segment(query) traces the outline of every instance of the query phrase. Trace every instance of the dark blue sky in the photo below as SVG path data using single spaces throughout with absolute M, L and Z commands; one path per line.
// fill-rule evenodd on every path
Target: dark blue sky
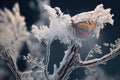
M 100 36 L 100 40 L 96 41 L 96 42 L 100 43 L 107 42 L 112 42 L 119 37 L 120 39 L 120 0 L 51 0 L 51 3 L 50 3 L 52 7 L 56 7 L 56 6 L 60 7 L 63 12 L 66 13 L 70 13 L 72 16 L 82 12 L 94 10 L 97 5 L 102 3 L 103 4 L 105 8 L 110 8 L 112 9 L 111 13 L 114 14 L 114 18 L 113 16 L 114 21 L 115 21 L 113 26 L 108 24 L 107 24 L 106 28 L 102 31 Z M 22 15 L 26 17 L 27 27 L 28 25 L 28 30 L 30 30 L 31 25 L 36 22 L 39 18 L 39 12 L 40 14 L 36 1 L 32 0 L 0 0 L 0 8 L 3 9 L 3 7 L 8 7 L 6 8 L 12 9 L 13 6 L 17 1 L 20 5 L 20 10 Z M 52 72 L 53 66 L 52 66 L 55 62 L 58 66 L 59 65 L 58 62 L 62 59 L 63 55 L 64 49 L 62 49 L 63 47 L 65 48 L 63 44 L 60 45 L 59 41 L 55 41 L 51 46 L 51 58 L 49 68 L 50 73 Z M 110 61 L 105 65 L 100 66 L 110 75 L 114 75 L 119 74 L 120 76 L 120 68 L 119 70 L 120 64 L 120 56 L 119 56 L 114 59 Z M 71 80 L 75 79 L 77 77 L 81 78 L 80 75 L 84 76 L 84 69 L 78 69 L 72 73 L 72 77 L 69 79 Z M 31 10 L 28 4 L 29 1 L 34 1 L 36 5 L 36 9 L 35 10 Z M 55 46 L 55 45 L 59 45 L 60 46 Z

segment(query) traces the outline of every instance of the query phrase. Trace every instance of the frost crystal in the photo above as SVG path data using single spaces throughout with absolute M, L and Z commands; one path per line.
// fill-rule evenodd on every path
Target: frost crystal
M 109 45 L 109 43 L 103 43 L 104 46 L 108 47 Z
M 10 54 L 12 57 L 14 61 L 16 61 L 16 57 L 19 55 L 16 53 L 19 53 L 15 50 L 20 50 L 23 43 L 29 35 L 29 33 L 26 28 L 25 18 L 24 17 L 20 15 L 19 5 L 17 4 L 16 3 L 12 10 L 11 12 L 9 9 L 5 8 L 4 11 L 0 9 L 0 45 L 3 45 L 6 49 L 6 50 L 8 49 Z
M 72 17 L 68 14 L 64 14 L 60 9 L 59 7 L 52 8 L 49 6 L 44 5 L 44 9 L 48 12 L 49 20 L 49 26 L 44 25 L 39 27 L 38 27 L 34 25 L 32 27 L 32 32 L 34 36 L 38 39 L 40 43 L 44 42 L 46 46 L 46 54 L 44 62 L 43 59 L 38 59 L 42 57 L 40 56 L 36 58 L 35 59 L 32 55 L 28 54 L 28 56 L 23 56 L 24 60 L 26 60 L 29 64 L 27 71 L 21 72 L 17 71 L 17 69 L 13 62 L 11 63 L 12 60 L 14 55 L 10 54 L 9 56 L 9 50 L 3 47 L 6 45 L 11 45 L 15 48 L 11 48 L 11 50 L 18 49 L 19 47 L 16 49 L 16 45 L 20 46 L 22 43 L 20 42 L 26 41 L 27 44 L 30 50 L 30 52 L 36 53 L 40 53 L 39 49 L 41 49 L 40 45 L 32 39 L 30 38 L 33 38 L 32 33 L 30 36 L 30 34 L 26 29 L 24 18 L 24 17 L 20 15 L 19 11 L 19 7 L 17 3 L 12 12 L 7 9 L 3 10 L 5 11 L 0 10 L 0 49 L 0 58 L 4 60 L 7 60 L 8 64 L 7 65 L 11 70 L 15 74 L 16 80 L 20 79 L 21 80 L 67 80 L 72 71 L 80 67 L 87 67 L 86 73 L 94 73 L 95 71 L 95 66 L 99 64 L 105 63 L 109 60 L 115 57 L 120 54 L 120 39 L 116 39 L 115 44 L 109 43 L 111 44 L 105 43 L 102 45 L 111 47 L 110 49 L 110 53 L 107 54 L 102 57 L 93 59 L 88 59 L 89 57 L 93 57 L 94 52 L 95 53 L 102 54 L 101 47 L 97 43 L 93 49 L 91 49 L 87 56 L 86 56 L 84 61 L 80 56 L 81 56 L 77 51 L 78 44 L 80 46 L 81 46 L 81 42 L 90 37 L 96 36 L 94 37 L 99 38 L 99 34 L 101 29 L 103 29 L 105 24 L 108 23 L 113 24 L 113 18 L 112 20 L 113 15 L 110 14 L 110 9 L 104 9 L 102 4 L 98 5 L 95 9 L 94 11 L 84 12 L 76 15 Z M 65 44 L 69 44 L 68 48 L 65 52 L 65 54 L 59 66 L 54 65 L 54 69 L 53 74 L 48 74 L 48 67 L 50 55 L 50 44 L 57 39 L 61 41 L 61 42 Z M 78 31 L 78 36 L 77 37 L 74 33 L 75 29 L 78 29 L 80 28 L 89 30 L 85 32 L 89 34 L 91 34 L 90 35 L 83 39 L 80 35 L 81 34 L 79 30 Z M 93 27 L 89 27 L 85 28 L 85 26 L 77 26 L 78 28 L 75 28 L 75 24 L 79 23 L 80 22 L 84 22 L 88 24 L 92 22 L 96 25 Z M 84 34 L 84 29 L 83 32 Z
M 99 37 L 100 30 L 104 28 L 104 24 L 107 23 L 109 23 L 113 25 L 114 22 L 112 18 L 114 16 L 110 14 L 111 9 L 104 9 L 102 4 L 101 4 L 97 6 L 94 11 L 84 12 L 76 15 L 72 17 L 72 19 L 75 23 L 83 21 L 92 21 L 90 20 L 98 22 L 97 23 L 97 24 L 95 28 L 94 27 L 93 33 L 98 39 Z
M 79 38 L 73 35 L 73 31 L 72 20 L 75 23 L 85 21 L 95 21 L 96 23 L 96 25 L 92 32 L 91 30 L 90 33 L 91 35 L 95 35 L 98 39 L 100 30 L 104 28 L 104 24 L 107 23 L 113 24 L 113 21 L 112 16 L 114 16 L 110 14 L 110 10 L 112 9 L 104 9 L 102 4 L 96 7 L 94 11 L 91 11 L 78 14 L 72 17 L 71 16 L 67 14 L 63 14 L 59 7 L 52 8 L 49 6 L 44 5 L 44 9 L 48 12 L 50 21 L 50 25 L 48 26 L 40 26 L 40 28 L 38 28 L 34 25 L 33 24 L 32 28 L 33 26 L 32 31 L 36 37 L 40 42 L 44 40 L 52 42 L 53 40 L 58 39 L 65 44 L 68 44 L 72 42 L 70 41 L 74 41 L 77 44 L 81 45 L 81 40 L 85 40 L 83 39 L 79 37 Z

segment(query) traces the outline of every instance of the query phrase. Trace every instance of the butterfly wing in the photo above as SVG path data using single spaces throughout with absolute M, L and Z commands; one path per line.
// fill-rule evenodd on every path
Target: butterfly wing
M 87 23 L 89 30 L 91 30 L 96 26 L 96 22 L 95 21 L 91 21 L 88 25 Z
M 85 23 L 87 22 L 79 22 L 74 25 L 76 35 L 79 37 L 85 38 L 89 36 L 89 29 L 87 24 Z

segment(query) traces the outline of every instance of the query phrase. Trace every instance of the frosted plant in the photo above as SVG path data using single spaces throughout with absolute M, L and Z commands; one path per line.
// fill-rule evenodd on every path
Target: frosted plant
M 27 56 L 23 56 L 23 59 L 27 61 L 29 66 L 27 70 L 23 72 L 18 71 L 14 64 L 12 58 L 12 54 L 9 55 L 9 50 L 5 49 L 4 45 L 0 43 L 0 57 L 3 61 L 7 61 L 6 63 L 13 73 L 16 80 L 65 80 L 69 79 L 69 75 L 76 69 L 80 67 L 84 67 L 88 68 L 88 73 L 90 72 L 94 72 L 93 68 L 100 64 L 106 63 L 108 61 L 120 54 L 120 39 L 117 39 L 114 44 L 110 42 L 110 52 L 107 54 L 97 59 L 94 55 L 92 59 L 89 58 L 95 53 L 101 54 L 102 52 L 103 51 L 99 48 L 103 47 L 96 44 L 94 48 L 90 50 L 90 51 L 87 56 L 83 59 L 82 60 L 81 55 L 78 51 L 78 47 L 82 47 L 82 42 L 90 37 L 94 37 L 99 38 L 100 32 L 104 27 L 105 24 L 108 23 L 113 24 L 114 20 L 112 19 L 113 15 L 109 14 L 111 9 L 104 9 L 102 4 L 101 4 L 96 7 L 94 11 L 85 12 L 78 14 L 74 16 L 73 17 L 68 14 L 64 14 L 60 9 L 59 7 L 51 8 L 50 6 L 44 5 L 44 9 L 47 11 L 49 18 L 49 26 L 45 25 L 38 27 L 34 25 L 32 27 L 32 32 L 36 39 L 38 39 L 38 40 L 41 45 L 42 41 L 46 46 L 46 55 L 44 59 L 40 57 L 38 57 L 34 58 L 32 55 L 28 54 Z M 27 36 L 32 35 L 25 29 L 24 18 L 20 16 L 18 4 L 13 9 L 13 13 L 7 9 L 6 8 L 4 13 L 4 11 L 0 11 L 2 15 L 0 18 L 3 22 L 1 23 L 2 27 L 0 27 L 1 33 L 1 37 L 6 34 L 7 37 L 3 38 L 0 39 L 3 41 L 7 38 L 8 39 L 9 38 L 8 34 L 10 35 L 12 40 L 9 41 L 10 45 L 13 45 L 10 43 L 14 43 L 13 47 L 17 45 L 13 42 L 21 43 L 16 41 L 18 41 L 22 39 L 26 39 L 26 35 L 27 37 L 28 45 L 32 47 L 31 42 Z M 63 58 L 58 67 L 54 63 L 54 69 L 53 74 L 49 74 L 48 69 L 49 60 L 50 56 L 50 46 L 53 41 L 58 39 L 61 43 L 62 43 L 66 45 L 67 43 L 68 48 L 65 52 Z M 20 22 L 20 24 L 17 23 L 17 26 L 15 22 Z M 2 26 L 7 26 L 5 25 L 9 26 L 7 28 Z M 20 31 L 19 35 L 16 31 Z M 11 51 L 14 48 L 10 48 Z M 4 18 L 3 20 L 1 19 Z M 19 28 L 16 27 L 18 26 Z M 33 54 L 35 53 L 30 53 Z
M 92 74 L 90 74 L 86 76 L 85 76 L 84 80 L 119 80 L 120 78 L 118 75 L 114 76 L 114 77 L 106 74 L 103 69 L 102 69 L 98 67 L 97 66 L 95 74 L 90 75 Z
M 87 21 L 85 22 L 89 21 L 93 21 L 96 22 L 96 25 L 92 32 L 94 33 L 91 35 L 95 35 L 98 39 L 100 30 L 104 28 L 104 24 L 107 23 L 113 24 L 112 16 L 114 16 L 110 14 L 110 9 L 103 9 L 103 5 L 102 4 L 98 6 L 97 6 L 95 10 L 93 11 L 81 13 L 76 15 L 72 17 L 68 14 L 63 14 L 60 9 L 61 8 L 55 7 L 57 8 L 51 8 L 50 6 L 46 6 L 45 4 L 44 8 L 45 6 L 45 10 L 47 10 L 50 17 L 49 16 L 50 20 L 50 25 L 48 26 L 43 27 L 39 29 L 34 25 L 31 27 L 33 28 L 32 31 L 36 37 L 39 41 L 48 41 L 52 42 L 53 40 L 58 39 L 65 44 L 68 44 L 75 40 L 76 43 L 80 45 L 81 45 L 81 40 L 83 40 L 82 38 L 76 37 L 73 33 L 72 26 L 73 22 L 74 24 L 80 22 Z M 91 32 L 91 31 L 92 30 L 88 31 Z
M 4 11 L 0 10 L 0 45 L 4 46 L 6 50 L 8 50 L 10 54 L 13 59 L 14 62 L 16 62 L 16 59 L 18 55 L 19 51 L 20 50 L 22 45 L 23 45 L 23 43 L 29 35 L 29 33 L 26 29 L 26 25 L 24 24 L 26 24 L 24 20 L 25 19 L 24 17 L 20 15 L 19 5 L 17 4 L 15 4 L 15 5 L 12 10 L 13 11 L 11 11 L 6 8 L 5 7 Z
M 12 75 L 15 77 L 12 79 L 20 80 L 19 71 L 18 71 L 16 66 L 13 60 L 14 60 L 13 56 L 12 58 L 8 50 L 5 49 L 4 46 L 0 45 L 0 60 L 1 62 L 0 67 L 3 65 L 5 68 L 5 64 L 12 73 Z M 4 75 L 6 75 L 5 73 Z
M 93 49 L 90 50 L 86 58 L 84 59 L 87 60 L 88 60 L 89 57 L 93 57 L 94 53 L 101 54 L 102 54 L 101 46 L 100 46 L 97 44 L 96 44 Z
M 24 17 L 20 15 L 19 6 L 17 3 L 14 7 L 12 12 L 6 8 L 5 7 L 4 11 L 0 10 L 0 22 L 1 20 L 0 25 L 1 34 L 4 34 L 0 36 L 2 37 L 0 38 L 4 37 L 5 34 L 6 34 L 5 38 L 6 36 L 8 39 L 12 39 L 10 40 L 13 41 L 14 44 L 14 42 L 19 43 L 21 42 L 19 41 L 23 41 L 26 37 L 27 35 L 28 37 L 29 33 L 26 29 L 26 25 L 24 24 L 26 24 L 24 20 L 25 18 Z M 9 36 L 7 36 L 8 35 L 9 33 Z M 17 42 L 18 41 L 20 42 Z
M 20 9 L 18 3 L 16 3 L 11 12 L 9 9 L 5 8 L 3 9 L 5 10 L 0 10 L 0 44 L 5 46 L 6 49 L 11 49 L 8 51 L 12 51 L 9 53 L 13 55 L 11 55 L 15 61 L 16 63 L 16 57 L 18 56 L 19 52 L 23 46 L 24 42 L 26 42 L 29 49 L 30 53 L 33 53 L 40 54 L 40 46 L 37 42 L 37 40 L 35 43 L 35 37 L 34 39 L 32 33 L 31 33 L 28 31 L 27 30 L 25 19 L 25 17 L 20 14 Z M 17 54 L 12 54 L 15 53 Z
M 28 79 L 33 80 L 35 79 L 36 80 L 45 79 L 45 75 L 44 72 L 46 69 L 45 70 L 45 65 L 43 64 L 43 60 L 41 61 L 37 59 L 39 58 L 36 58 L 32 57 L 29 53 L 28 56 L 22 56 L 24 57 L 24 61 L 25 59 L 30 65 L 29 69 L 30 68 L 31 69 L 22 73 L 21 72 L 21 76 L 22 80 L 30 80 Z
M 65 53 L 65 54 L 62 61 L 61 62 L 59 67 L 57 68 L 55 64 L 54 66 L 54 70 L 53 74 L 48 77 L 51 80 L 65 80 L 69 78 L 70 73 L 74 70 L 79 67 L 86 67 L 91 69 L 91 67 L 100 64 L 102 64 L 118 55 L 119 55 L 120 47 L 120 45 L 118 45 L 113 49 L 111 49 L 110 53 L 100 58 L 97 58 L 90 60 L 87 59 L 91 56 L 89 55 L 95 53 L 93 52 L 100 54 L 103 52 L 100 50 L 101 46 L 97 45 L 94 46 L 96 47 L 91 50 L 90 51 L 86 57 L 85 60 L 83 60 L 80 58 L 80 54 L 78 54 L 77 50 L 76 52 L 77 46 L 78 43 L 78 47 L 82 45 L 82 41 L 83 41 L 89 37 L 96 37 L 97 39 L 99 38 L 99 34 L 102 29 L 103 29 L 105 24 L 108 23 L 113 24 L 113 18 L 112 20 L 113 15 L 110 14 L 110 9 L 104 9 L 102 4 L 96 7 L 94 11 L 84 12 L 76 15 L 72 17 L 68 14 L 63 14 L 59 7 L 52 8 L 49 6 L 44 5 L 45 10 L 47 11 L 49 16 L 50 24 L 49 26 L 42 26 L 38 27 L 34 25 L 32 27 L 32 31 L 35 36 L 39 41 L 40 43 L 42 42 L 46 43 L 47 46 L 46 63 L 47 61 L 46 66 L 47 66 L 49 62 L 50 49 L 50 45 L 54 40 L 59 39 L 62 43 L 71 45 L 69 44 L 73 43 L 72 44 Z M 87 30 L 84 30 L 84 28 L 80 28 L 81 30 L 75 30 L 77 29 L 74 27 L 77 27 L 86 25 L 89 24 L 88 27 L 88 33 Z M 91 26 L 90 26 L 92 23 L 95 24 L 95 28 L 94 26 L 91 30 Z M 86 36 L 88 34 L 90 35 L 84 38 L 84 35 Z M 120 41 L 116 41 L 117 45 L 119 42 Z M 86 32 L 87 33 L 82 32 L 82 30 Z M 78 36 L 82 34 L 83 36 Z M 86 21 L 86 24 L 85 23 Z

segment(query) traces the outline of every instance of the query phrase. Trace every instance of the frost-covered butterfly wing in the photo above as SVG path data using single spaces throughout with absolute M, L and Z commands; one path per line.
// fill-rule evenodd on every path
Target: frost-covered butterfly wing
M 74 23 L 73 27 L 75 30 L 75 35 L 77 35 L 79 37 L 85 38 L 90 35 L 89 34 L 88 28 L 85 22 L 79 22 L 75 24 Z
M 95 27 L 96 23 L 95 21 L 83 21 L 81 22 L 80 22 L 73 24 L 73 28 L 75 29 L 75 33 L 78 37 L 87 38 L 89 35 L 89 31 Z
M 73 22 L 76 23 L 87 21 L 85 22 L 90 21 L 93 23 L 88 25 L 89 29 L 89 30 L 93 29 L 92 34 L 94 36 L 98 39 L 100 34 L 100 31 L 106 26 L 103 26 L 107 23 L 109 23 L 113 25 L 114 21 L 112 18 L 114 15 L 112 14 L 110 14 L 111 9 L 110 8 L 106 9 L 104 9 L 103 4 L 101 4 L 97 6 L 93 11 L 83 12 L 76 15 L 72 17 Z
M 0 45 L 0 66 L 1 66 L 5 65 L 3 66 L 8 68 L 7 69 L 13 74 L 10 75 L 13 75 L 15 80 L 21 80 L 17 70 L 15 66 L 11 56 L 10 56 L 8 52 L 4 47 L 5 46 Z M 12 80 L 13 80 L 13 79 L 12 78 Z

